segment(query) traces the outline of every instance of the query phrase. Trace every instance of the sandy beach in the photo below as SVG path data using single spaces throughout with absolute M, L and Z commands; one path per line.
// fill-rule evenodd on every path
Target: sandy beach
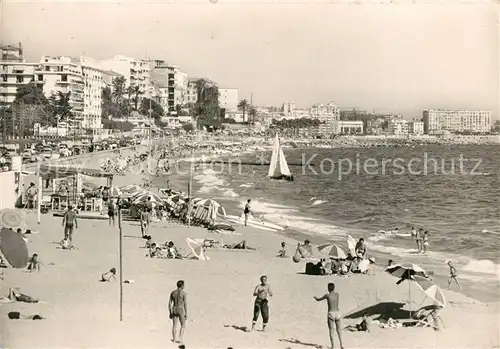
M 138 222 L 123 222 L 123 279 L 135 281 L 124 285 L 123 322 L 119 322 L 119 283 L 98 283 L 101 273 L 119 265 L 119 229 L 109 226 L 107 220 L 80 220 L 74 239 L 76 250 L 69 251 L 60 249 L 58 243 L 63 235 L 61 218 L 43 214 L 40 226 L 36 225 L 36 212 L 27 212 L 28 225 L 39 233 L 30 236 L 28 246 L 30 253 L 38 253 L 44 264 L 40 272 L 29 273 L 24 270 L 6 269 L 0 292 L 7 294 L 9 287 L 20 287 L 21 291 L 42 301 L 36 304 L 16 303 L 0 304 L 3 348 L 177 348 L 176 344 L 171 343 L 171 322 L 168 317 L 168 297 L 178 279 L 185 279 L 189 314 L 184 342 L 187 348 L 309 348 L 329 345 L 326 321 L 326 304 L 316 302 L 312 297 L 325 295 L 327 282 L 334 282 L 340 295 L 340 312 L 346 315 L 377 305 L 374 311 L 366 310 L 372 319 L 389 313 L 391 309 L 402 308 L 392 313 L 394 319 L 408 318 L 408 311 L 432 302 L 416 286 L 411 285 L 411 305 L 407 281 L 396 286 L 397 279 L 385 273 L 381 267 L 374 268 L 369 275 L 333 276 L 308 276 L 303 274 L 306 262 L 293 263 L 291 258 L 275 258 L 281 240 L 287 242 L 289 256 L 293 255 L 297 242 L 273 233 L 238 226 L 234 235 L 224 235 L 224 244 L 244 240 L 257 251 L 207 249 L 210 261 L 186 260 L 167 260 L 147 258 Z M 372 333 L 344 332 L 345 348 L 492 348 L 500 345 L 498 326 L 499 311 L 497 303 L 485 304 L 457 293 L 445 291 L 448 303 L 441 314 L 445 327 L 438 331 L 428 328 L 412 328 L 385 329 L 372 326 Z M 244 327 L 250 327 L 253 308 L 252 293 L 261 275 L 267 275 L 275 296 L 270 299 L 270 319 L 268 332 L 244 332 Z M 159 222 L 152 225 L 150 231 L 154 241 L 162 243 L 170 239 L 186 251 L 185 237 L 221 239 L 219 235 L 198 227 L 190 227 L 173 222 Z M 24 314 L 39 314 L 47 318 L 41 321 L 9 320 L 6 314 L 10 311 L 18 311 Z M 138 183 L 141 177 L 137 175 L 116 176 L 116 185 Z M 360 319 L 345 317 L 344 325 L 360 323 Z

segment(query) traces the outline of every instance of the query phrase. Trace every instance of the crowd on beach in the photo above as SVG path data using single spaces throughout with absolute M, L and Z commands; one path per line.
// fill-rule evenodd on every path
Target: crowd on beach
M 110 225 L 116 225 L 115 220 L 119 210 L 127 209 L 136 212 L 129 215 L 138 218 L 140 225 L 140 236 L 144 241 L 144 247 L 147 251 L 147 258 L 176 259 L 189 258 L 187 254 L 176 246 L 175 242 L 170 240 L 160 244 L 153 241 L 150 231 L 151 224 L 156 220 L 175 218 L 181 223 L 190 223 L 189 212 L 192 206 L 188 197 L 177 211 L 171 210 L 166 206 L 156 203 L 149 197 L 140 205 L 135 205 L 127 199 L 113 198 L 110 187 L 100 187 L 82 193 L 86 195 L 95 195 L 103 199 L 103 214 L 107 213 Z M 288 254 L 286 242 L 282 242 L 277 254 L 278 258 L 290 258 L 295 262 L 310 260 L 306 265 L 306 271 L 316 275 L 336 275 L 345 276 L 355 274 L 367 274 L 376 259 L 368 256 L 368 248 L 363 238 L 360 238 L 345 258 L 321 257 L 317 263 L 312 263 L 315 253 L 311 242 L 307 240 L 298 244 L 293 254 Z M 340 297 L 333 282 L 327 282 L 325 295 L 313 298 L 318 302 L 325 301 L 327 305 L 326 318 L 331 346 L 334 347 L 334 334 L 338 337 L 340 348 L 344 348 L 342 330 L 370 332 L 371 322 L 365 314 L 360 323 L 344 327 L 342 322 L 343 316 L 339 311 Z M 168 303 L 169 315 L 172 320 L 172 341 L 182 346 L 188 315 L 188 306 L 185 280 L 177 280 L 175 289 L 170 293 Z M 266 331 L 270 318 L 269 301 L 274 295 L 266 275 L 261 275 L 259 283 L 254 287 L 253 314 L 250 331 L 254 331 L 260 318 L 262 318 L 262 331 Z M 63 249 L 74 249 L 73 237 L 78 225 L 78 212 L 70 205 L 62 218 L 63 238 L 60 243 Z M 158 155 L 158 162 L 184 156 L 189 152 L 180 147 L 174 148 L 164 146 L 153 149 L 150 156 Z M 426 253 L 429 245 L 428 231 L 412 228 L 411 235 L 416 241 L 419 253 Z M 22 293 L 17 288 L 11 288 L 6 298 L 12 301 L 35 303 L 39 300 Z M 30 272 L 39 271 L 42 264 L 39 256 L 35 253 L 31 257 L 27 268 Z M 101 274 L 100 282 L 116 282 L 116 268 L 112 268 Z M 11 312 L 8 319 L 28 319 L 39 320 L 44 318 L 40 315 L 24 315 L 17 312 Z M 457 277 L 457 271 L 451 261 L 447 261 L 450 271 L 448 287 L 453 281 L 460 287 Z M 244 224 L 247 225 L 248 218 L 252 215 L 251 199 L 248 199 L 243 210 Z M 239 249 L 251 249 L 244 240 L 236 244 L 224 245 L 220 247 Z M 125 159 L 126 164 L 136 165 L 145 159 L 139 157 Z M 216 241 L 205 239 L 202 244 L 203 249 L 213 248 Z M 169 161 L 164 161 L 163 171 L 168 172 Z M 0 257 L 0 267 L 7 267 L 6 262 Z M 114 162 L 108 159 L 105 166 L 111 166 Z M 33 198 L 36 194 L 36 188 L 30 190 Z M 391 260 L 387 266 L 393 265 Z M 126 170 L 126 166 L 119 171 Z

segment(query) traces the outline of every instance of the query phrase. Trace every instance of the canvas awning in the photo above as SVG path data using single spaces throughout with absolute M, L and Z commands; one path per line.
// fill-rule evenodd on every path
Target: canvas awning
M 112 179 L 114 175 L 111 173 L 96 169 L 89 169 L 76 167 L 56 165 L 40 165 L 40 173 L 43 179 L 49 179 L 64 178 L 80 174 L 92 177 L 108 178 Z

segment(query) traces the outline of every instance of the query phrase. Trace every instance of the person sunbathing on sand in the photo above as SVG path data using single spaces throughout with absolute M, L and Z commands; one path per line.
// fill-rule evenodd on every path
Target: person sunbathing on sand
M 281 248 L 277 253 L 277 257 L 284 258 L 286 258 L 287 257 L 286 252 L 286 244 L 285 242 L 281 242 Z
M 28 269 L 28 271 L 32 272 L 35 270 L 40 271 L 40 265 L 42 264 L 38 256 L 38 254 L 34 253 L 36 254 L 33 254 L 29 261 L 27 269 Z
M 144 236 L 145 241 L 146 240 L 144 248 L 149 248 L 147 249 L 151 248 L 152 244 L 153 244 L 152 237 L 148 235 Z
M 222 246 L 225 248 L 230 249 L 243 249 L 252 250 L 256 250 L 256 249 L 246 245 L 246 240 L 242 240 L 242 241 L 236 244 L 226 245 Z
M 15 301 L 29 303 L 37 303 L 40 301 L 39 300 L 27 295 L 21 293 L 19 289 L 20 288 L 11 288 L 9 289 L 9 293 L 7 296 L 8 299 Z
M 11 319 L 16 319 L 35 320 L 40 320 L 45 318 L 40 315 L 36 314 L 30 315 L 22 315 L 20 312 L 12 311 L 8 313 L 8 318 Z
M 366 312 L 365 314 L 363 314 L 362 322 L 360 323 L 359 324 L 346 326 L 345 329 L 350 331 L 353 332 L 359 331 L 360 332 L 370 332 L 369 324 Z
M 338 336 L 341 349 L 344 349 L 342 338 L 341 315 L 339 311 L 339 294 L 335 292 L 335 283 L 329 283 L 327 287 L 328 293 L 321 297 L 313 297 L 317 302 L 321 301 L 326 300 L 328 305 L 327 316 L 327 323 L 329 330 L 329 335 L 332 349 L 334 348 L 334 330 L 336 330 Z
M 116 281 L 116 268 L 112 268 L 107 272 L 102 274 L 101 277 L 101 282 L 107 282 Z

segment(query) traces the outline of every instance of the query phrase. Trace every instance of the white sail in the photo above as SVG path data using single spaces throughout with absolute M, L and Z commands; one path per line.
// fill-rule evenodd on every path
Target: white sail
M 273 177 L 275 174 L 277 168 L 278 162 L 278 158 L 280 147 L 279 139 L 277 133 L 275 139 L 273 146 L 269 170 L 268 173 L 268 177 Z
M 286 159 L 284 155 L 283 149 L 280 145 L 279 150 L 279 169 L 280 175 L 291 176 L 291 173 L 288 166 Z

